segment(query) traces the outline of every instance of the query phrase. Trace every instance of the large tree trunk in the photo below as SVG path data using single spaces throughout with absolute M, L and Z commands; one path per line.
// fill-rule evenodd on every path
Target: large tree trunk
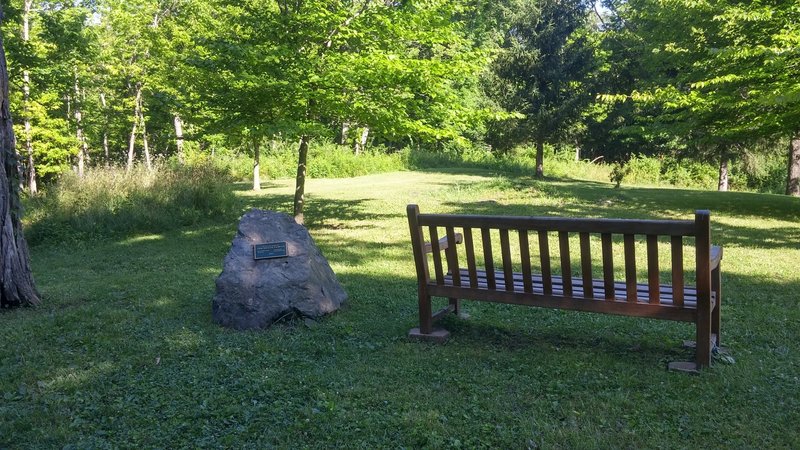
M 729 187 L 729 172 L 728 168 L 730 159 L 727 153 L 723 152 L 720 159 L 719 171 L 718 184 L 718 191 L 728 191 Z
M 183 123 L 181 117 L 176 113 L 174 115 L 174 126 L 176 137 L 176 146 L 178 161 L 182 166 L 185 162 L 184 150 L 184 146 Z
M 254 157 L 253 166 L 253 190 L 258 192 L 261 188 L 260 173 L 260 139 L 254 137 L 253 142 Z
M 303 135 L 300 141 L 297 170 L 296 183 L 296 188 L 295 192 L 293 210 L 295 221 L 300 224 L 304 224 L 304 217 L 303 213 L 304 207 L 304 193 L 306 174 L 306 170 L 308 150 L 308 146 L 309 136 Z
M 544 141 L 542 138 L 537 138 L 536 143 L 536 165 L 535 178 L 543 178 L 543 163 Z
M 19 179 L 20 173 L 16 153 L 12 122 L 9 107 L 8 74 L 2 36 L 0 35 L 0 206 L 0 308 L 6 308 L 27 305 L 37 305 L 41 302 L 31 274 L 28 249 L 23 233 L 21 221 L 21 206 L 19 198 Z M 0 24 L 3 17 L 0 9 Z
M 23 103 L 24 117 L 25 149 L 27 158 L 26 171 L 26 180 L 28 185 L 28 189 L 31 194 L 35 194 L 38 190 L 37 183 L 37 178 L 33 154 L 32 137 L 32 128 L 30 114 L 30 74 L 27 68 L 23 72 Z M 24 0 L 23 24 L 22 37 L 27 46 L 30 39 L 30 14 L 32 7 L 32 0 Z
M 789 150 L 788 171 L 786 189 L 786 194 L 791 196 L 800 197 L 800 132 L 791 139 L 789 146 Z

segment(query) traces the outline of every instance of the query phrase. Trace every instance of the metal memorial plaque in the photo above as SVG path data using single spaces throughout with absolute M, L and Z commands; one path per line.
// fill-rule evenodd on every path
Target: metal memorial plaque
M 254 260 L 270 259 L 277 258 L 287 257 L 288 255 L 286 242 L 274 242 L 270 243 L 258 244 L 253 245 L 253 256 Z

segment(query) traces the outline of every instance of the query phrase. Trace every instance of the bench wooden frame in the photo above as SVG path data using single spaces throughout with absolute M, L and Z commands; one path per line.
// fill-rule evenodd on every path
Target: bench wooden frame
M 411 337 L 442 341 L 450 336 L 446 330 L 433 327 L 434 322 L 449 313 L 460 313 L 460 299 L 485 301 L 692 322 L 696 327 L 696 343 L 708 343 L 696 346 L 694 362 L 670 363 L 670 369 L 692 371 L 711 364 L 712 349 L 720 344 L 721 285 L 720 268 L 722 249 L 711 245 L 709 211 L 696 211 L 695 220 L 645 220 L 421 214 L 417 205 L 411 204 L 407 210 L 418 283 L 420 326 L 408 332 Z M 577 234 L 579 238 L 580 277 L 553 275 L 548 235 L 558 235 L 561 274 L 573 274 L 569 233 Z M 658 236 L 669 236 L 671 251 L 671 284 L 659 283 Z M 694 237 L 696 286 L 689 286 L 684 283 L 684 237 Z M 636 276 L 635 235 L 646 235 L 647 283 L 638 283 Z M 614 280 L 612 235 L 623 235 L 625 281 Z M 600 236 L 602 253 L 602 279 L 593 278 L 590 239 L 592 234 Z M 517 233 L 521 272 L 515 272 L 509 233 Z M 530 237 L 538 241 L 540 274 L 532 271 Z M 499 234 L 501 266 L 495 271 L 492 233 Z M 449 298 L 448 305 L 436 313 L 432 311 L 431 297 Z M 456 245 L 464 243 L 467 266 L 460 265 Z M 483 262 L 476 261 L 476 246 L 484 252 Z M 433 278 L 429 269 L 429 254 L 433 255 Z M 424 240 L 426 228 L 430 243 Z M 440 228 L 445 234 L 440 238 Z

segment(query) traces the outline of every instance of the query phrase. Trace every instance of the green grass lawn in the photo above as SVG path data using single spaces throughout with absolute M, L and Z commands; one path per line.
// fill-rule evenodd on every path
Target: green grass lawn
M 44 298 L 44 307 L 0 313 L 0 448 L 191 447 L 266 448 L 330 447 L 646 448 L 800 448 L 800 200 L 770 195 L 627 187 L 588 181 L 506 179 L 480 171 L 395 173 L 336 180 L 309 180 L 306 223 L 349 295 L 349 306 L 316 325 L 288 324 L 259 332 L 232 332 L 212 324 L 210 304 L 217 275 L 234 234 L 239 213 L 253 207 L 290 211 L 292 181 L 267 182 L 262 192 L 238 191 L 239 212 L 191 227 L 154 235 L 133 235 L 110 241 L 39 245 L 31 249 L 34 274 Z M 448 318 L 442 323 L 453 335 L 444 346 L 411 341 L 405 335 L 417 323 L 416 288 L 405 211 L 407 203 L 418 203 L 423 212 L 443 212 L 645 218 L 691 218 L 696 208 L 712 210 L 712 242 L 724 246 L 722 340 L 736 362 L 720 361 L 697 376 L 665 371 L 668 361 L 691 359 L 692 353 L 680 343 L 695 336 L 691 324 L 465 301 L 469 319 Z

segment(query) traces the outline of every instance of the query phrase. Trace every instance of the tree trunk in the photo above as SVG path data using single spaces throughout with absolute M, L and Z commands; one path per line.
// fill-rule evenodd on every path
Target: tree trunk
M 101 103 L 103 110 L 104 121 L 103 126 L 103 146 L 105 162 L 105 167 L 108 168 L 110 167 L 110 159 L 108 139 L 108 119 L 107 106 L 105 97 L 105 93 L 100 93 L 100 97 Z
M 134 121 L 131 131 L 129 141 L 129 147 L 128 151 L 126 168 L 126 172 L 130 172 L 133 167 L 135 152 L 135 143 L 137 128 L 137 122 L 139 121 Z
M 723 152 L 720 159 L 719 171 L 718 186 L 718 191 L 728 191 L 729 187 L 729 172 L 728 168 L 730 159 L 728 155 Z
M 0 35 L 0 206 L 0 308 L 8 308 L 18 306 L 37 305 L 41 302 L 31 274 L 28 249 L 23 233 L 21 219 L 21 206 L 19 196 L 19 178 L 20 174 L 15 145 L 12 120 L 9 107 L 8 75 L 2 35 Z M 4 17 L 0 8 L 0 24 Z
M 361 134 L 358 140 L 354 146 L 354 154 L 359 155 L 366 147 L 369 134 L 369 128 L 365 126 L 362 130 Z
M 146 128 L 146 124 L 143 116 L 141 119 L 141 125 L 143 144 L 143 152 L 144 154 L 146 167 L 148 171 L 152 171 L 152 159 L 150 154 L 149 147 L 148 138 Z
M 293 210 L 295 221 L 300 224 L 304 224 L 304 217 L 303 213 L 304 207 L 304 192 L 306 175 L 306 171 L 309 136 L 303 135 L 300 141 L 298 163 L 296 181 L 296 187 L 294 199 L 294 206 Z
M 129 146 L 127 158 L 126 172 L 130 172 L 132 170 L 135 156 L 135 143 L 138 121 L 139 123 L 140 110 L 139 112 L 141 93 L 141 85 L 137 83 L 136 92 L 136 97 L 134 103 L 134 118 L 129 141 Z
M 253 166 L 253 190 L 258 192 L 261 188 L 260 173 L 260 139 L 254 137 L 253 142 L 254 157 Z
M 145 160 L 146 167 L 149 172 L 153 171 L 152 170 L 152 161 L 149 149 L 149 146 L 146 128 L 146 124 L 145 117 L 143 113 L 143 105 L 142 101 L 141 88 L 140 89 L 140 93 L 138 96 L 139 104 L 138 108 L 140 125 L 141 126 L 143 143 L 143 149 Z
M 786 194 L 791 196 L 800 197 L 800 132 L 791 139 L 789 146 L 789 150 L 788 171 L 786 189 Z
M 536 165 L 535 178 L 543 178 L 543 163 L 544 141 L 542 138 L 537 138 L 536 143 Z
M 81 101 L 79 81 L 77 70 L 75 68 L 74 77 L 75 102 L 74 112 L 74 116 L 76 124 L 76 137 L 80 146 L 78 154 L 78 175 L 80 179 L 84 177 L 85 164 L 88 151 L 87 144 L 82 126 L 82 120 Z
M 176 113 L 174 116 L 174 125 L 176 137 L 176 148 L 178 160 L 182 166 L 185 162 L 184 150 L 184 146 L 183 123 L 181 117 Z
M 26 170 L 26 177 L 29 193 L 34 194 L 38 191 L 37 180 L 32 144 L 32 128 L 30 114 L 30 74 L 27 68 L 23 72 L 23 101 L 24 119 L 25 147 L 27 159 Z M 30 39 L 30 14 L 32 7 L 32 0 L 24 0 L 23 24 L 22 37 L 26 45 Z
M 347 144 L 347 140 L 350 127 L 350 122 L 346 121 L 344 121 L 341 126 L 340 145 L 345 145 Z

